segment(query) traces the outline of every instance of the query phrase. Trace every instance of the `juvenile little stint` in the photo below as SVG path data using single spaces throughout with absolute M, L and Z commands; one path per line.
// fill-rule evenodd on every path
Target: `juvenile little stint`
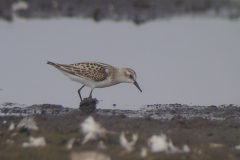
M 91 87 L 91 91 L 89 97 L 92 97 L 92 92 L 94 88 L 102 88 L 107 87 L 121 83 L 132 83 L 142 92 L 136 80 L 137 77 L 135 72 L 132 69 L 128 68 L 116 68 L 110 65 L 102 63 L 96 62 L 85 62 L 67 65 L 50 62 L 49 61 L 46 63 L 55 67 L 65 75 L 69 77 L 72 80 L 80 83 L 84 85 L 77 91 L 81 100 L 82 100 L 81 94 L 80 93 L 81 89 L 85 86 Z

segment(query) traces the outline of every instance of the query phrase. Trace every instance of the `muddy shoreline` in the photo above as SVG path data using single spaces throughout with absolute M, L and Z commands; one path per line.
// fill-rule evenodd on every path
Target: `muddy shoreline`
M 67 109 L 61 106 L 47 104 L 28 107 L 29 116 L 33 117 L 39 130 L 35 131 L 20 132 L 16 129 L 9 131 L 9 127 L 12 122 L 17 125 L 24 117 L 23 115 L 19 116 L 8 115 L 0 116 L 0 159 L 32 159 L 36 160 L 41 159 L 70 159 L 73 152 L 80 153 L 84 151 L 96 151 L 105 154 L 114 160 L 123 159 L 127 160 L 134 159 L 197 159 L 239 159 L 240 153 L 236 146 L 240 144 L 240 122 L 239 118 L 240 111 L 239 106 L 230 105 L 214 106 L 189 106 L 178 104 L 167 104 L 163 105 L 157 104 L 153 105 L 149 105 L 142 109 L 137 111 L 125 110 L 109 110 L 97 109 L 96 112 L 89 114 L 84 113 L 78 109 Z M 190 153 L 177 153 L 173 154 L 165 152 L 156 153 L 152 153 L 147 141 L 153 134 L 158 135 L 164 133 L 168 138 L 172 140 L 174 146 L 181 148 L 184 143 L 190 148 Z M 80 131 L 80 125 L 90 114 L 94 120 L 111 133 L 103 137 L 90 141 L 83 145 L 81 143 L 85 135 Z M 119 144 L 119 136 L 122 131 L 125 132 L 127 139 L 131 139 L 132 134 L 138 134 L 138 140 L 132 152 L 127 154 Z M 22 143 L 28 141 L 29 136 L 37 137 L 41 136 L 45 138 L 47 145 L 44 147 L 26 149 L 21 147 Z M 66 150 L 66 145 L 69 139 L 74 138 L 76 139 L 71 150 Z M 146 147 L 148 151 L 146 158 L 141 158 L 140 154 L 142 147 Z M 107 149 L 102 150 L 98 148 L 99 141 L 103 141 Z M 40 109 L 41 112 L 32 115 L 29 108 L 37 110 Z
M 94 107 L 94 111 L 96 108 L 95 114 L 110 116 L 114 116 L 123 115 L 130 118 L 145 118 L 147 117 L 153 119 L 167 120 L 171 120 L 175 116 L 180 116 L 186 119 L 202 118 L 209 120 L 239 120 L 240 114 L 240 106 L 232 104 L 215 106 L 216 105 L 204 106 L 192 106 L 181 104 L 162 104 L 144 105 L 141 109 L 137 110 L 131 110 L 109 109 L 105 109 L 97 108 L 97 106 Z M 75 108 L 63 107 L 62 105 L 50 104 L 41 104 L 28 106 L 24 106 L 20 104 L 8 102 L 0 105 L 0 116 L 29 116 L 39 114 L 59 115 L 71 112 L 69 111 L 80 110 Z

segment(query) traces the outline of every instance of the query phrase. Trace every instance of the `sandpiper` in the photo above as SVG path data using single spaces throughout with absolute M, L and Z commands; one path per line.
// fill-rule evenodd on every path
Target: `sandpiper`
M 71 79 L 72 80 L 82 84 L 84 85 L 77 91 L 82 102 L 82 98 L 80 93 L 81 89 L 85 86 L 91 87 L 91 91 L 89 95 L 90 99 L 92 96 L 92 92 L 94 88 L 102 88 L 107 87 L 121 83 L 132 83 L 142 92 L 136 80 L 137 77 L 135 72 L 132 69 L 128 68 L 117 68 L 107 64 L 96 62 L 84 62 L 66 65 L 65 64 L 61 64 L 55 63 L 49 61 L 46 63 L 53 66 L 56 68 Z

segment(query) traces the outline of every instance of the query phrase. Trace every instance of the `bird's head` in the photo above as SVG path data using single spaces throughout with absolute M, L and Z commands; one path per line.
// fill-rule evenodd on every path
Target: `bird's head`
M 140 91 L 141 93 L 142 91 L 139 86 L 136 80 L 137 76 L 134 70 L 133 70 L 129 68 L 123 68 L 123 74 L 124 78 L 123 81 L 129 83 L 133 83 Z

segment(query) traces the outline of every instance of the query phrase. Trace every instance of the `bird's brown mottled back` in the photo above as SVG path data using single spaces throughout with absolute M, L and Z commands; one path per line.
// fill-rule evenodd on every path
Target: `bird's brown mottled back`
M 69 72 L 77 76 L 83 77 L 94 81 L 102 81 L 106 79 L 108 75 L 106 72 L 107 66 L 105 66 L 105 64 L 98 63 L 84 62 L 82 63 L 78 63 L 69 65 L 57 64 L 58 66 L 64 70 Z

